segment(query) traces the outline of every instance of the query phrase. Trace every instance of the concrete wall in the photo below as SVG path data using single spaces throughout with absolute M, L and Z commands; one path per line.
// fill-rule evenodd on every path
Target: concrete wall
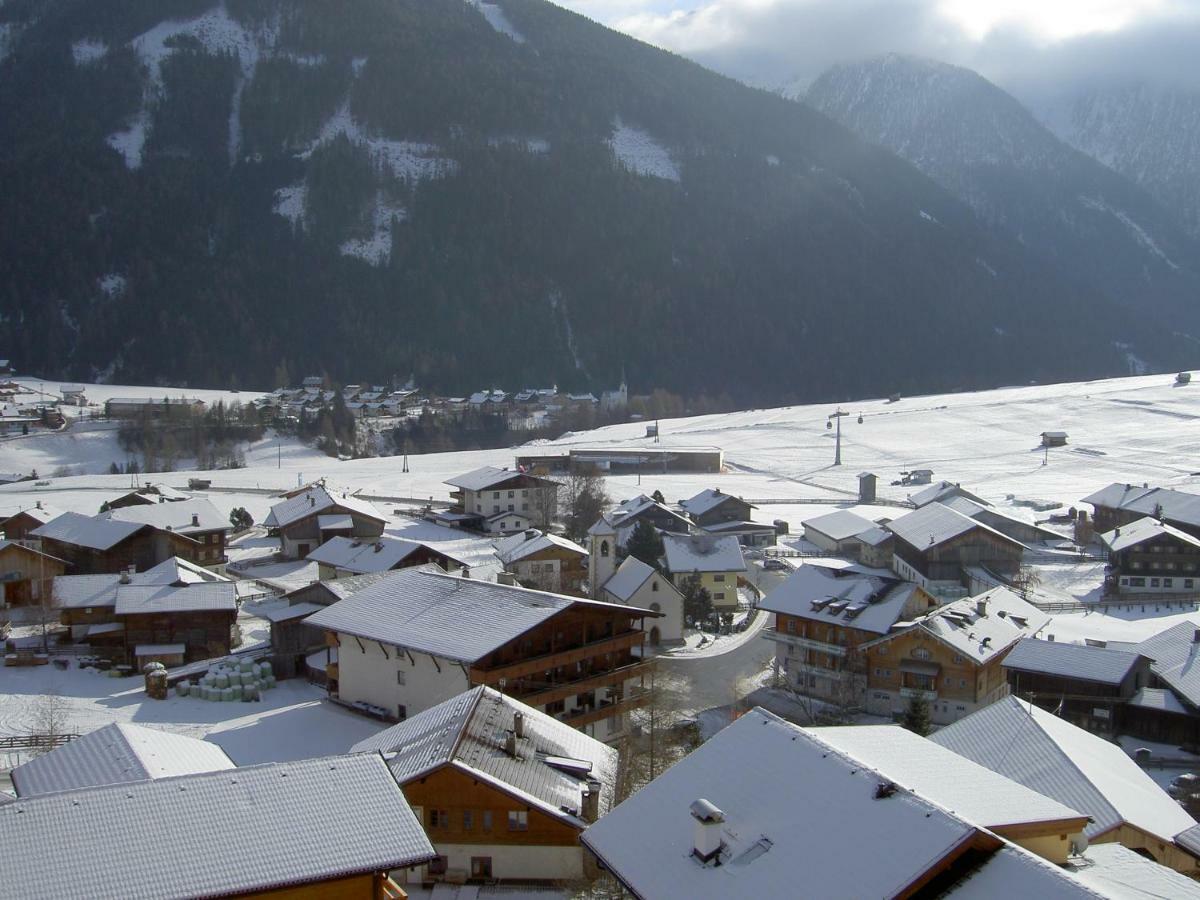
M 402 705 L 406 716 L 412 716 L 470 688 L 469 679 L 459 665 L 443 659 L 435 659 L 427 654 L 412 653 L 412 662 L 407 654 L 391 646 L 342 634 L 340 638 L 338 691 L 340 699 L 347 702 L 364 702 L 387 709 L 392 715 L 399 716 Z M 402 685 L 398 673 L 404 677 Z
M 611 602 L 624 602 L 628 605 L 643 609 L 654 609 L 654 604 L 658 604 L 659 610 L 664 614 L 663 618 L 645 620 L 644 629 L 648 636 L 652 628 L 658 627 L 660 643 L 675 643 L 683 640 L 683 598 L 677 589 L 660 573 L 656 571 L 628 601 L 620 601 L 605 593 L 605 599 Z

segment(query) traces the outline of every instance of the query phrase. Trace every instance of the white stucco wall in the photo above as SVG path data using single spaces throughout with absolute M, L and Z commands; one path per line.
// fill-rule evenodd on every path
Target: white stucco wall
M 412 663 L 407 653 L 385 644 L 386 656 L 379 643 L 342 634 L 339 652 L 339 697 L 346 702 L 366 702 L 386 709 L 393 715 L 399 715 L 399 706 L 404 705 L 406 716 L 412 716 L 470 688 L 467 676 L 458 664 L 442 659 L 435 660 L 427 654 L 412 653 Z M 403 673 L 404 683 L 400 685 L 397 673 Z
M 652 604 L 658 604 L 664 617 L 655 619 L 647 619 L 643 625 L 648 638 L 651 628 L 658 627 L 661 642 L 670 643 L 683 641 L 683 598 L 676 588 L 660 573 L 656 571 L 628 601 L 618 601 L 610 595 L 606 594 L 604 599 L 615 602 L 625 602 L 629 605 L 648 610 L 653 608 Z M 656 583 L 659 589 L 654 589 Z
M 446 856 L 448 869 L 459 869 L 471 872 L 471 857 L 492 857 L 492 879 L 511 880 L 548 880 L 561 881 L 582 879 L 584 875 L 582 846 L 536 846 L 497 844 L 452 844 L 434 843 L 437 854 Z

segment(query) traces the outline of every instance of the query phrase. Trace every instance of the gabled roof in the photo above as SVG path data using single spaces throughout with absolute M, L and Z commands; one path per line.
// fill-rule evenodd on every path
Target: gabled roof
M 942 480 L 928 486 L 909 496 L 909 500 L 919 508 L 933 502 L 942 502 L 947 498 L 958 496 L 966 497 L 985 506 L 989 505 L 986 501 L 957 484 Z
M 613 575 L 602 585 L 602 589 L 620 602 L 629 602 L 634 595 L 657 571 L 651 566 L 633 556 L 629 556 L 621 564 Z M 663 580 L 672 590 L 676 590 L 669 580 L 664 578 Z
M 1196 823 L 1119 746 L 1087 732 L 1039 708 L 1009 696 L 931 734 L 930 740 L 1091 817 L 1094 821 L 1084 832 L 1092 839 L 1125 822 L 1167 841 Z
M 329 566 L 359 574 L 388 571 L 397 567 L 408 557 L 423 547 L 441 554 L 435 545 L 404 539 L 379 537 L 374 540 L 365 540 L 343 537 L 333 537 L 308 555 L 307 559 Z
M 643 900 L 794 896 L 798 892 L 811 897 L 894 897 L 963 849 L 979 832 L 974 826 L 904 788 L 880 796 L 881 777 L 813 735 L 757 707 L 733 722 L 587 829 L 581 839 L 616 877 Z M 714 862 L 704 864 L 693 853 L 694 815 L 713 821 L 723 844 Z M 781 785 L 803 785 L 803 791 L 781 790 Z
M 1014 898 L 1027 898 L 1041 900 L 1133 900 L 1122 892 L 1102 892 L 1090 887 L 1064 870 L 1014 844 L 1008 844 L 986 860 L 980 867 L 958 882 L 942 896 L 951 900 L 1010 900 Z
M 514 536 L 526 538 L 511 544 L 507 544 L 503 549 L 497 548 L 497 556 L 507 565 L 529 557 L 546 550 L 556 548 L 575 554 L 581 557 L 587 556 L 587 550 L 569 539 L 556 535 L 537 531 L 533 537 L 525 537 L 528 532 Z
M 1118 686 L 1142 658 L 1136 653 L 1106 648 L 1047 641 L 1028 638 L 1020 641 L 1004 659 L 1002 665 L 1007 669 Z
M 1164 535 L 1169 536 L 1182 543 L 1194 548 L 1200 548 L 1200 539 L 1169 525 L 1148 516 L 1100 535 L 1100 540 L 1112 553 L 1118 553 Z
M 461 489 L 473 491 L 486 490 L 515 478 L 527 478 L 546 484 L 553 484 L 554 482 L 512 469 L 485 466 L 464 474 L 447 479 L 444 483 Z
M 449 764 L 472 778 L 488 783 L 570 826 L 583 829 L 582 796 L 590 779 L 600 782 L 599 814 L 605 814 L 613 801 L 618 765 L 618 751 L 543 712 L 481 685 L 420 713 L 355 745 L 353 752 L 382 751 L 394 776 L 402 785 Z M 514 730 L 516 713 L 523 715 L 524 738 L 518 739 L 515 759 L 506 750 L 506 735 Z
M 640 617 L 647 614 L 644 610 L 585 600 L 513 586 L 448 575 L 434 565 L 392 571 L 378 581 L 306 619 L 309 624 L 332 631 L 388 644 L 470 664 L 573 605 L 623 609 Z
M 844 540 L 873 529 L 877 527 L 875 523 L 849 510 L 841 510 L 808 519 L 803 522 L 804 529 L 815 531 L 833 540 L 838 541 Z
M 1187 525 L 1200 526 L 1200 495 L 1170 489 L 1154 487 L 1136 487 L 1131 485 L 1113 484 L 1083 499 L 1095 506 L 1102 506 L 1130 511 Z
M 0 842 L 5 848 L 4 891 L 26 899 L 109 897 L 152 900 L 241 894 L 421 864 L 435 855 L 432 847 L 380 756 L 361 754 L 263 765 L 44 795 L 0 806 Z
M 887 634 L 904 615 L 909 600 L 917 589 L 915 585 L 891 578 L 863 574 L 856 571 L 805 563 L 761 599 L 758 605 L 764 610 L 814 621 L 821 621 L 879 634 Z
M 809 731 L 827 744 L 878 772 L 888 780 L 932 801 L 971 822 L 994 830 L 1021 825 L 1074 822 L 1068 833 L 1082 829 L 1086 815 L 951 751 L 897 725 L 816 728 Z
M 1040 632 L 1051 619 L 1048 615 L 1005 588 L 997 587 L 977 596 L 965 598 L 943 605 L 916 622 L 916 626 L 953 648 L 956 652 L 978 664 L 986 663 L 1024 637 L 1031 637 Z M 986 611 L 981 615 L 979 608 L 980 603 L 986 603 Z
M 1035 530 L 1042 540 L 1062 540 L 1064 536 L 1031 522 L 1025 521 L 989 505 L 982 504 L 965 496 L 953 496 L 940 501 L 945 506 L 971 518 L 989 525 L 1002 533 L 1010 526 Z
M 1023 545 L 990 527 L 937 502 L 931 502 L 888 523 L 886 527 L 898 537 L 919 550 L 944 543 L 972 530 L 978 529 L 988 532 L 996 538 L 1016 547 L 1023 547 Z
M 100 728 L 16 767 L 12 772 L 13 785 L 21 797 L 82 788 L 235 768 L 234 764 L 217 744 L 157 729 L 124 723 L 113 723 Z
M 39 506 L 32 506 L 10 514 L 0 521 L 0 530 L 2 530 L 4 525 L 8 520 L 17 516 L 25 516 L 44 524 L 49 522 L 62 515 L 63 511 L 43 503 Z
M 1200 625 L 1184 621 L 1137 644 L 1134 649 L 1138 653 L 1152 660 L 1151 671 L 1173 691 L 1194 708 L 1200 707 L 1200 642 L 1195 638 L 1200 631 Z
M 113 521 L 149 525 L 155 528 L 187 535 L 218 530 L 229 531 L 232 526 L 227 516 L 222 516 L 211 502 L 204 498 L 195 498 L 187 500 L 121 507 L 104 514 Z
M 57 607 L 65 609 L 114 606 L 116 599 L 116 589 L 120 581 L 120 576 L 116 574 L 58 576 L 54 579 L 53 590 L 54 602 Z
M 13 540 L 0 540 L 0 552 L 10 548 L 20 552 L 30 554 L 34 557 L 66 564 L 66 561 L 52 555 Z
M 707 534 L 683 535 L 664 533 L 662 537 L 665 557 L 669 570 L 676 574 L 695 572 L 707 573 L 716 572 L 742 572 L 746 570 L 742 547 L 734 535 L 720 536 Z
M 1161 900 L 1166 897 L 1175 900 L 1200 900 L 1200 883 L 1184 874 L 1154 861 L 1116 842 L 1090 845 L 1081 859 L 1071 861 L 1068 870 L 1074 878 L 1102 895 L 1123 900 Z
M 178 557 L 171 557 L 143 572 L 131 575 L 131 583 L 136 584 L 174 585 L 178 586 L 211 582 L 231 582 L 233 579 Z
M 94 517 L 68 511 L 29 533 L 35 537 L 55 540 L 64 543 L 101 551 L 108 550 L 147 527 L 142 523 L 114 520 L 103 517 Z
M 703 515 L 731 499 L 737 500 L 741 503 L 745 503 L 752 508 L 756 508 L 753 504 L 749 504 L 745 501 L 716 489 L 705 489 L 692 497 L 685 500 L 680 501 L 679 505 L 692 517 Z
M 267 528 L 283 528 L 305 518 L 332 510 L 342 509 L 368 519 L 386 524 L 386 517 L 370 502 L 344 493 L 333 495 L 321 484 L 314 484 L 280 503 L 273 505 L 263 523 Z
M 236 582 L 219 582 L 190 584 L 185 586 L 157 585 L 118 584 L 116 591 L 115 615 L 188 612 L 237 612 L 237 591 Z

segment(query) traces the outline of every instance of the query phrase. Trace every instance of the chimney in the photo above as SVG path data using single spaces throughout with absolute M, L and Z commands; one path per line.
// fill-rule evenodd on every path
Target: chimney
M 1200 644 L 1200 628 L 1197 628 L 1194 632 L 1193 639 L 1193 643 Z
M 122 569 L 119 576 L 119 584 L 130 584 L 131 582 L 132 568 Z
M 314 497 L 310 494 L 308 500 L 309 498 L 310 504 L 310 508 L 315 506 L 315 497 Z
M 522 711 L 517 711 L 514 715 L 514 732 L 517 738 L 525 738 L 524 716 Z
M 590 823 L 594 823 L 599 818 L 599 805 L 601 790 L 601 782 L 594 779 L 588 779 L 582 793 L 581 804 L 581 818 Z
M 984 598 L 979 598 L 976 603 L 976 611 L 978 616 L 982 617 L 986 617 L 988 613 L 988 601 Z
M 198 513 L 193 513 L 192 518 L 192 527 L 198 527 L 200 523 Z
M 721 833 L 724 816 L 721 810 L 705 799 L 699 799 L 690 804 L 690 812 L 694 820 L 694 839 L 693 854 L 702 862 L 706 863 L 718 855 L 723 845 Z
M 507 733 L 505 743 L 505 752 L 514 759 L 517 758 L 517 735 L 515 731 Z
M 42 510 L 42 503 L 39 499 L 35 504 L 35 508 L 40 510 L 41 508 Z
M 502 585 L 515 586 L 516 584 L 516 579 L 514 574 L 506 571 L 497 573 L 497 582 Z

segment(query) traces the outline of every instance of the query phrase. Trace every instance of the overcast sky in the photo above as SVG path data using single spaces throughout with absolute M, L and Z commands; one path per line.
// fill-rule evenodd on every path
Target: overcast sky
M 555 0 L 562 5 L 646 41 L 674 51 L 730 75 L 764 86 L 805 85 L 831 64 L 895 51 L 925 56 L 973 68 L 1012 91 L 1031 99 L 1082 81 L 1103 78 L 1180 82 L 1200 90 L 1200 0 Z

